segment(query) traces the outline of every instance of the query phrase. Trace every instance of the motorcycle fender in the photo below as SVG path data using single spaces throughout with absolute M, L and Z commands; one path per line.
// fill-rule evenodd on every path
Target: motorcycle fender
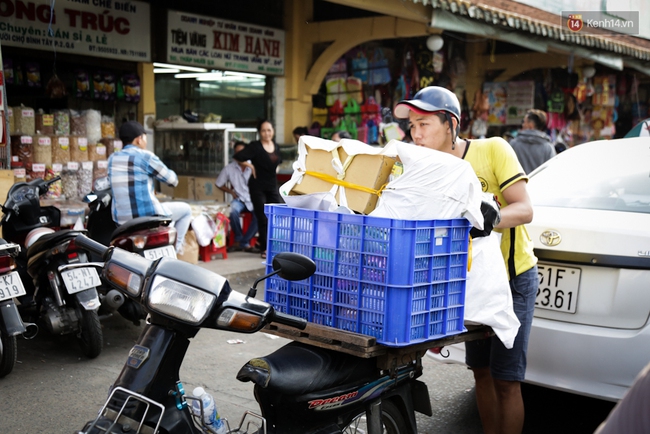
M 421 381 L 415 380 L 411 385 L 411 392 L 414 409 L 414 411 L 421 413 L 428 416 L 433 416 L 430 398 L 427 385 Z
M 78 303 L 86 310 L 96 310 L 100 307 L 100 303 L 98 293 L 96 288 L 92 288 L 79 292 L 74 295 Z
M 23 323 L 17 308 L 13 300 L 9 299 L 1 302 L 0 309 L 0 328 L 3 334 L 10 336 L 14 336 L 25 333 L 26 329 Z

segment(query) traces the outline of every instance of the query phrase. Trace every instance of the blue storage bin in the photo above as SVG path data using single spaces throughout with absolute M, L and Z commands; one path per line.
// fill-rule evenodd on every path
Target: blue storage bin
M 465 219 L 435 220 L 403 220 L 293 208 L 283 205 L 265 205 L 269 223 L 267 250 L 267 271 L 271 271 L 272 258 L 277 253 L 290 251 L 303 254 L 313 259 L 317 267 L 316 273 L 309 279 L 298 282 L 289 282 L 274 276 L 266 281 L 265 300 L 280 311 L 304 318 L 311 322 L 375 337 L 378 343 L 389 346 L 401 346 L 436 339 L 465 331 L 463 321 L 470 223 Z

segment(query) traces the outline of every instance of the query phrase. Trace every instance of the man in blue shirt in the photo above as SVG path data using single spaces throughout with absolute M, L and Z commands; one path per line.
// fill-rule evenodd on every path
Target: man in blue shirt
M 192 217 L 189 204 L 182 202 L 168 202 L 161 204 L 155 196 L 154 187 L 154 179 L 174 187 L 178 184 L 178 178 L 175 172 L 166 167 L 156 155 L 146 149 L 147 145 L 147 137 L 143 126 L 135 121 L 127 121 L 120 127 L 119 136 L 125 146 L 122 151 L 113 154 L 109 157 L 108 174 L 113 196 L 112 207 L 113 220 L 120 225 L 136 217 L 158 215 L 171 216 L 177 231 L 176 250 L 178 254 L 182 254 L 182 245 Z
M 229 250 L 236 251 L 244 251 L 254 253 L 260 253 L 259 249 L 250 246 L 249 243 L 258 230 L 257 221 L 253 212 L 253 207 L 248 186 L 248 182 L 253 170 L 244 163 L 234 160 L 222 169 L 214 184 L 221 190 L 231 195 L 234 198 L 230 204 L 230 213 L 229 220 L 235 236 L 234 242 L 232 246 Z M 252 220 L 244 235 L 240 221 L 240 216 L 244 209 L 252 213 Z M 238 141 L 233 148 L 233 153 L 239 152 L 246 146 L 244 142 Z

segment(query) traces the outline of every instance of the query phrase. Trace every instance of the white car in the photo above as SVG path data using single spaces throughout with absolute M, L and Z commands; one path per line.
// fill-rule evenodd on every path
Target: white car
M 622 397 L 643 367 L 650 361 L 650 137 L 589 142 L 572 148 L 560 154 L 532 172 L 527 188 L 534 206 L 534 220 L 526 227 L 535 245 L 540 281 L 528 351 L 526 382 L 577 394 L 615 401 Z M 464 345 L 450 346 L 450 356 L 447 360 L 434 355 L 438 361 L 464 363 Z

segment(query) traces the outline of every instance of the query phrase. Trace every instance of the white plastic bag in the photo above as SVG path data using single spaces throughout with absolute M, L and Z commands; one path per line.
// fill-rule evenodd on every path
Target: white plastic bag
M 215 235 L 217 230 L 217 226 L 214 220 L 213 220 L 205 213 L 201 213 L 192 220 L 191 225 L 196 237 L 199 246 L 204 247 L 211 243 Z
M 490 236 L 472 239 L 472 259 L 471 268 L 467 275 L 465 305 L 465 322 L 469 321 L 490 326 L 507 349 L 512 348 L 520 323 L 513 310 L 513 301 L 505 265 L 500 248 L 500 242 L 501 234 L 493 231 Z
M 480 210 L 481 198 L 481 185 L 474 171 L 469 163 L 455 156 L 442 152 L 397 141 L 392 141 L 387 146 L 394 146 L 403 166 L 403 174 L 387 184 L 379 200 L 377 207 L 369 215 L 373 216 L 412 220 L 446 219 L 466 217 L 473 226 L 483 229 L 483 217 Z

